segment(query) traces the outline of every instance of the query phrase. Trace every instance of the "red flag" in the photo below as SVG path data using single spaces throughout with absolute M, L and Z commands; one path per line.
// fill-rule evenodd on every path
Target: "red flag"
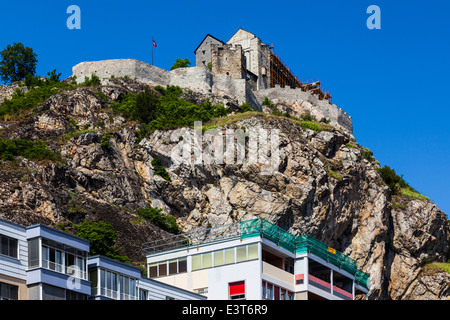
M 156 47 L 157 47 L 157 45 L 155 41 L 153 39 L 153 46 Z

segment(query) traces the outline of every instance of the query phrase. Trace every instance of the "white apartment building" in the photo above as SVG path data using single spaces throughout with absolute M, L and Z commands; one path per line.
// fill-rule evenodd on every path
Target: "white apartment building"
M 355 261 L 312 237 L 306 235 L 295 236 L 263 219 L 259 218 L 229 225 L 201 230 L 151 242 L 144 245 L 147 258 L 148 277 L 170 285 L 207 296 L 211 300 L 245 299 L 254 300 L 268 299 L 273 300 L 354 300 L 357 296 L 366 298 L 369 290 L 369 276 L 357 268 Z

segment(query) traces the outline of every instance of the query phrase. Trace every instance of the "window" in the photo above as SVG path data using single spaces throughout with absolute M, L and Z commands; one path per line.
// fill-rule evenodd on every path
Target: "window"
M 15 286 L 10 284 L 2 283 L 0 281 L 0 300 L 18 300 L 18 286 Z
M 161 278 L 161 276 L 166 276 L 167 274 L 167 262 L 165 261 L 166 262 L 158 263 L 158 274 Z
M 245 281 L 239 281 L 237 282 L 229 283 L 229 295 L 230 299 L 235 300 L 241 300 L 245 299 Z
M 211 253 L 206 253 L 202 255 L 202 268 L 208 268 L 212 267 L 212 253 L 210 252 Z
M 39 267 L 39 238 L 36 238 L 28 240 L 28 257 L 29 255 L 28 262 L 28 267 L 31 268 L 35 267 Z
M 178 271 L 179 273 L 186 272 L 187 272 L 187 259 L 185 258 L 181 259 L 179 259 L 178 262 Z
M 235 248 L 225 249 L 225 264 L 228 264 L 235 263 Z
M 178 273 L 178 265 L 177 260 L 173 260 L 169 261 L 169 275 Z
M 88 297 L 84 294 L 69 290 L 66 290 L 66 300 L 86 300 L 87 298 Z
M 223 250 L 218 251 L 214 252 L 214 266 L 220 266 L 224 264 L 224 254 Z
M 246 261 L 247 259 L 247 247 L 245 246 L 240 246 L 236 248 L 236 261 L 239 262 Z
M 42 238 L 42 267 L 48 269 L 63 273 L 79 278 L 85 279 L 87 278 L 86 265 L 86 252 L 64 245 L 48 239 Z M 38 262 L 39 248 L 39 238 L 28 240 L 30 261 L 28 265 L 34 267 L 39 266 Z
M 2 235 L 0 235 L 0 243 L 1 245 L 0 250 L 0 254 L 14 258 L 18 259 L 18 249 L 17 251 L 18 245 L 18 240 Z
M 148 291 L 143 289 L 140 289 L 139 292 L 139 300 L 148 300 Z
M 65 289 L 45 284 L 43 284 L 42 287 L 42 300 L 65 300 Z
M 187 272 L 187 258 L 181 258 L 179 259 L 175 259 L 167 261 L 164 261 L 157 263 L 150 264 L 148 267 L 149 275 L 150 278 L 154 278 L 180 273 Z
M 258 244 L 251 244 L 253 245 L 248 245 L 248 260 L 258 259 Z
M 154 264 L 149 265 L 149 276 L 150 278 L 154 278 L 158 277 L 158 272 L 157 265 L 156 263 Z
M 196 270 L 201 269 L 201 256 L 200 254 L 198 255 L 192 256 L 192 270 Z

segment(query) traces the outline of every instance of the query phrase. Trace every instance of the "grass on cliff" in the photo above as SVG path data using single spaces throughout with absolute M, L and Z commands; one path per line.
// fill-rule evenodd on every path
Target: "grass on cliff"
M 200 121 L 205 122 L 213 118 L 227 115 L 231 112 L 221 104 L 213 105 L 209 101 L 204 103 L 199 106 L 181 98 L 182 88 L 175 86 L 168 86 L 165 88 L 158 86 L 154 88 L 161 94 L 159 96 L 153 91 L 148 88 L 143 92 L 135 94 L 131 93 L 125 95 L 118 101 L 111 104 L 114 113 L 120 114 L 130 120 L 138 121 L 144 125 L 138 134 L 141 139 L 155 130 L 163 130 L 172 129 L 189 126 L 193 126 L 195 121 Z
M 429 263 L 425 265 L 422 271 L 422 275 L 428 276 L 432 276 L 438 274 L 436 273 L 443 272 L 450 273 L 450 260 L 446 262 L 448 263 L 435 262 Z
M 0 159 L 5 160 L 14 161 L 16 156 L 21 156 L 30 160 L 37 161 L 49 160 L 55 162 L 60 162 L 62 157 L 58 154 L 51 151 L 45 143 L 41 141 L 35 141 L 24 139 L 12 139 L 6 140 L 0 137 Z
M 377 168 L 377 170 L 384 181 L 390 189 L 393 195 L 399 196 L 402 195 L 411 198 L 422 200 L 429 200 L 429 198 L 419 193 L 413 188 L 404 180 L 403 175 L 398 175 L 395 170 L 386 165 L 381 168 Z
M 19 83 L 19 88 L 15 90 L 15 91 L 10 99 L 5 99 L 0 105 L 0 118 L 6 121 L 16 118 L 23 113 L 30 110 L 35 110 L 44 102 L 53 95 L 64 90 L 72 90 L 77 87 L 76 83 L 73 81 L 70 83 L 60 81 L 59 76 L 61 76 L 54 71 L 49 74 L 49 78 L 42 78 L 38 76 L 30 76 L 23 82 Z M 90 78 L 86 77 L 85 81 L 77 86 L 88 86 L 99 85 L 100 81 L 98 77 L 94 75 Z
M 168 215 L 163 214 L 161 209 L 155 208 L 151 206 L 136 210 L 136 212 L 139 217 L 143 218 L 156 225 L 162 229 L 171 233 L 176 234 L 181 233 L 181 229 L 177 224 L 175 217 Z

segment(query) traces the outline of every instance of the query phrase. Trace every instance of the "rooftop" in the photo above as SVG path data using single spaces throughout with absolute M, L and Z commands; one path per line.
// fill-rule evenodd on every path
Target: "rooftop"
M 216 227 L 198 230 L 148 242 L 143 245 L 143 249 L 146 255 L 151 255 L 171 250 L 179 249 L 183 249 L 210 244 L 214 242 L 254 237 L 258 236 L 269 240 L 281 247 L 295 254 L 311 253 L 340 268 L 355 276 L 357 285 L 358 284 L 368 288 L 369 284 L 369 275 L 358 269 L 356 261 L 309 235 L 304 235 L 296 236 L 262 218 L 257 218 Z

